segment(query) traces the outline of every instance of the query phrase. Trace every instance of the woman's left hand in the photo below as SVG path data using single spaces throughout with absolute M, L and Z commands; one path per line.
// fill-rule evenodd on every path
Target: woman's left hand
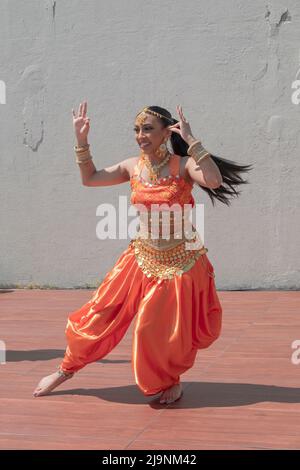
M 192 134 L 191 128 L 189 124 L 189 123 L 184 116 L 182 111 L 182 107 L 179 105 L 175 107 L 179 116 L 179 122 L 173 125 L 167 127 L 171 130 L 171 131 L 176 133 L 179 134 L 186 143 L 190 144 L 191 141 L 195 140 L 194 136 Z

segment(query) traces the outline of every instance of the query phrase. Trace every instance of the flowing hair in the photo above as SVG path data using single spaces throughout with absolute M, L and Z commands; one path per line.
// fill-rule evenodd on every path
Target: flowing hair
M 235 187 L 244 184 L 249 184 L 248 180 L 244 180 L 240 175 L 241 173 L 245 173 L 253 169 L 252 164 L 244 165 L 237 164 L 236 162 L 222 158 L 218 156 L 210 154 L 210 156 L 218 167 L 223 179 L 222 185 L 214 189 L 205 187 L 197 183 L 209 196 L 213 205 L 215 204 L 214 198 L 229 206 L 231 204 L 230 200 L 240 195 L 241 191 L 237 191 Z M 174 153 L 180 156 L 188 156 L 187 151 L 189 146 L 178 133 L 173 132 L 170 138 L 172 147 Z M 156 116 L 162 123 L 163 127 L 167 127 L 180 121 L 172 117 L 171 113 L 164 108 L 157 106 L 148 106 L 149 109 L 166 117 L 166 119 Z

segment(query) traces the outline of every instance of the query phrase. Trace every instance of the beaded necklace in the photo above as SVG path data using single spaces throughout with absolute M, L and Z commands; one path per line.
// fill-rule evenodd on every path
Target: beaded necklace
M 161 168 L 167 164 L 171 156 L 171 154 L 167 149 L 165 158 L 159 164 L 155 165 L 152 164 L 148 156 L 146 156 L 143 152 L 141 156 L 142 162 L 144 162 L 149 172 L 149 176 L 150 180 L 153 184 L 158 182 L 158 178 Z

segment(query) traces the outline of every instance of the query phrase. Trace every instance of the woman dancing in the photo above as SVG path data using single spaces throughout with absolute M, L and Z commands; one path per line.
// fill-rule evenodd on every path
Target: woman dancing
M 198 350 L 209 347 L 220 335 L 222 320 L 222 308 L 216 291 L 214 268 L 207 255 L 208 249 L 201 243 L 199 234 L 193 225 L 188 233 L 181 228 L 189 219 L 189 211 L 178 211 L 178 208 L 194 207 L 193 184 L 197 185 L 207 192 L 213 204 L 215 199 L 229 205 L 229 198 L 240 194 L 234 186 L 249 183 L 241 178 L 240 173 L 249 171 L 252 165 L 240 165 L 210 154 L 193 135 L 189 123 L 184 116 L 181 106 L 177 106 L 179 121 L 173 118 L 168 110 L 157 106 L 144 107 L 136 116 L 134 129 L 136 141 L 140 149 L 139 156 L 126 159 L 114 165 L 97 171 L 89 149 L 88 136 L 91 121 L 87 116 L 87 101 L 79 104 L 78 115 L 72 110 L 74 127 L 77 143 L 74 147 L 83 185 L 88 186 L 108 186 L 130 181 L 131 191 L 131 203 L 139 209 L 139 235 L 132 239 L 93 294 L 92 298 L 81 307 L 69 314 L 66 329 L 67 346 L 64 357 L 56 372 L 43 378 L 34 391 L 34 397 L 46 395 L 85 366 L 104 357 L 121 341 L 133 319 L 135 318 L 132 349 L 132 368 L 136 383 L 143 395 L 154 395 L 161 392 L 160 403 L 172 403 L 183 395 L 180 376 L 193 365 Z M 167 142 L 170 137 L 172 150 L 168 149 Z M 168 237 L 164 236 L 168 225 Z

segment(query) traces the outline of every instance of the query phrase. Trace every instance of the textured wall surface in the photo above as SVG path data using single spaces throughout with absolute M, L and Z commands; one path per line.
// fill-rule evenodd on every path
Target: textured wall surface
M 217 289 L 299 289 L 300 280 L 299 219 L 300 172 L 299 141 L 300 106 L 296 88 L 300 63 L 300 4 L 298 0 L 281 1 L 195 0 L 184 1 L 98 0 L 0 0 L 0 120 L 0 186 L 1 190 L 0 241 L 0 286 L 45 285 L 63 287 L 96 286 L 126 247 L 129 239 L 99 240 L 96 236 L 96 207 L 103 202 L 111 202 L 118 208 L 120 195 L 130 197 L 129 184 L 95 188 L 82 186 L 73 150 L 74 140 L 71 112 L 85 98 L 88 102 L 88 114 L 91 119 L 90 144 L 96 167 L 100 169 L 139 153 L 133 132 L 134 116 L 145 105 L 165 106 L 176 118 L 176 105 L 181 104 L 196 137 L 201 138 L 210 153 L 242 163 L 254 163 L 254 169 L 249 175 L 250 184 L 242 187 L 242 197 L 233 200 L 230 207 L 220 203 L 213 207 L 206 193 L 197 187 L 193 188 L 196 201 L 205 203 L 205 243 L 209 250 L 208 255 L 215 268 Z

